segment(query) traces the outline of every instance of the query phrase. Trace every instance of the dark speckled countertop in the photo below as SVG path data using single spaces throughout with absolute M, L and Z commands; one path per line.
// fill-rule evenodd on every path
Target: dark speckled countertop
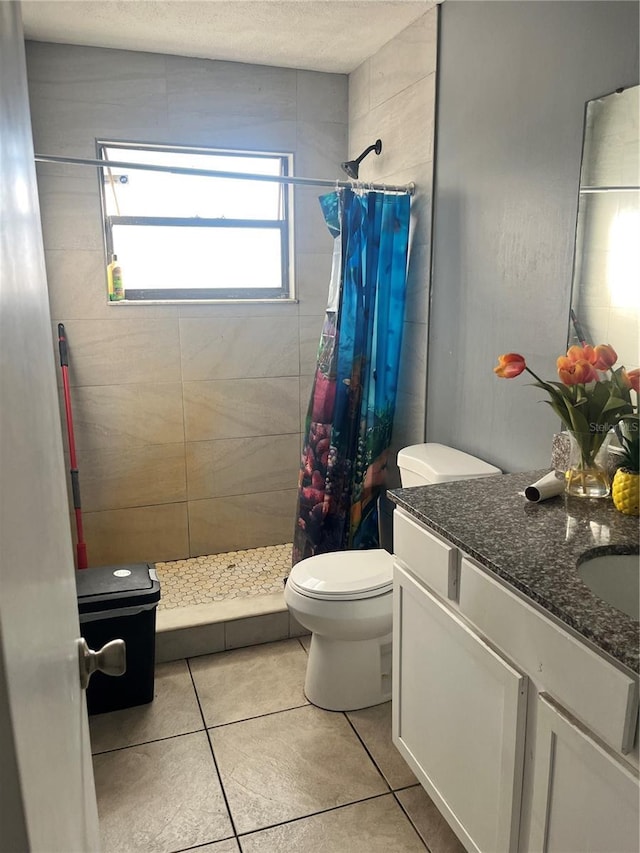
M 640 671 L 639 623 L 595 596 L 577 574 L 577 560 L 589 550 L 595 554 L 635 552 L 638 547 L 638 519 L 620 514 L 609 499 L 587 500 L 560 495 L 536 504 L 527 501 L 523 494 L 525 488 L 547 472 L 543 470 L 388 491 L 389 498 L 428 527 L 454 544 L 480 564 L 494 573 L 541 610 L 547 611 L 617 661 L 636 673 Z

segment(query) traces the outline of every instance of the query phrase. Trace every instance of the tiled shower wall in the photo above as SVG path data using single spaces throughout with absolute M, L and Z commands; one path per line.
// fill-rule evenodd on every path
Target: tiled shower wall
M 438 8 L 434 6 L 415 22 L 405 29 L 349 75 L 349 156 L 354 157 L 379 137 L 383 142 L 383 152 L 378 158 L 373 153 L 363 162 L 360 173 L 363 180 L 380 180 L 394 184 L 416 183 L 416 191 L 412 203 L 412 223 L 403 345 L 391 457 L 394 461 L 397 450 L 405 446 L 424 441 L 425 425 L 428 326 L 430 281 L 431 209 L 432 200 Z M 390 462 L 389 486 L 400 485 L 395 462 Z
M 86 541 L 91 565 L 170 559 L 291 542 L 301 433 L 328 289 L 332 243 L 322 218 L 315 188 L 295 189 L 295 269 L 298 303 L 239 305 L 109 305 L 106 301 L 105 266 L 96 169 L 40 164 L 38 176 L 52 319 L 64 323 L 70 346 L 70 368 Z M 347 151 L 347 76 L 143 53 L 30 42 L 27 51 L 34 142 L 37 153 L 95 158 L 95 138 L 101 138 L 293 152 L 297 175 L 337 178 Z

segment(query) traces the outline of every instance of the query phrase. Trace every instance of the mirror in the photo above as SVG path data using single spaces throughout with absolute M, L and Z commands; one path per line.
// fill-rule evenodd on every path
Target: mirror
M 585 341 L 591 344 L 610 343 L 618 354 L 618 363 L 630 369 L 640 366 L 640 145 L 639 120 L 640 86 L 634 86 L 588 102 L 586 106 L 585 126 L 576 236 L 569 345 Z

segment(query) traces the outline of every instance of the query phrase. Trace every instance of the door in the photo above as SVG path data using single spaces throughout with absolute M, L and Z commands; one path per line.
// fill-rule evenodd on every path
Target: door
M 640 793 L 637 771 L 602 745 L 547 696 L 541 693 L 538 699 L 530 839 L 526 849 L 534 853 L 600 853 L 605 850 L 620 853 L 636 853 L 640 848 Z
M 491 648 L 452 611 L 396 564 L 394 568 L 394 653 L 393 740 L 414 771 L 427 792 L 467 849 L 476 853 L 512 853 L 517 849 L 525 735 L 527 679 Z
M 79 629 L 54 356 L 35 177 L 25 67 L 24 46 L 19 3 L 0 3 L 0 193 L 2 226 L 0 248 L 0 749 L 0 850 L 81 853 L 98 850 L 97 814 L 84 695 L 80 689 L 77 644 Z

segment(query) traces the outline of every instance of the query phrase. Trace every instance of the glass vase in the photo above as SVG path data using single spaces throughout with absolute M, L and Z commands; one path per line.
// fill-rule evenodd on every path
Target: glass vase
M 601 433 L 597 432 L 579 433 L 568 430 L 570 444 L 568 464 L 565 476 L 565 491 L 568 495 L 585 498 L 605 498 L 611 493 L 611 481 L 608 463 L 608 447 L 612 437 L 612 432 Z

